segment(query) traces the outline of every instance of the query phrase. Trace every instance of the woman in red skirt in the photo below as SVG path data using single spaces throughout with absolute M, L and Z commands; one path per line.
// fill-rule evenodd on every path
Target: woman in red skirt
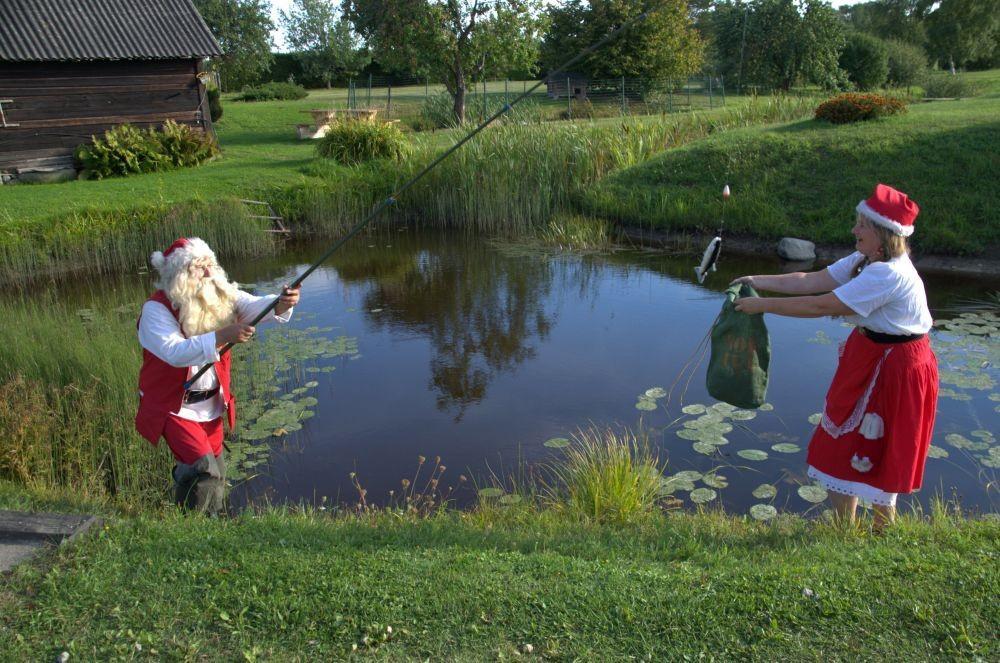
M 910 259 L 906 238 L 912 234 L 919 207 L 904 194 L 880 183 L 871 197 L 858 203 L 855 227 L 856 252 L 818 272 L 742 277 L 734 282 L 748 282 L 757 289 L 796 295 L 823 294 L 782 298 L 744 298 L 736 301 L 736 309 L 750 314 L 769 313 L 797 317 L 843 316 L 857 326 L 841 349 L 839 365 L 827 395 L 822 420 L 809 443 L 808 475 L 829 490 L 837 514 L 853 521 L 859 499 L 874 505 L 876 529 L 894 520 L 897 495 L 920 489 L 935 417 L 938 388 L 937 362 L 926 336 L 932 325 L 923 284 Z

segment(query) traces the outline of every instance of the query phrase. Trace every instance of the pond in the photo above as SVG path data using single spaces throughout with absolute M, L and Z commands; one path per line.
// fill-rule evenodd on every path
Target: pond
M 752 413 L 717 404 L 704 390 L 706 359 L 695 355 L 719 310 L 727 283 L 738 274 L 780 272 L 778 260 L 727 255 L 702 287 L 693 282 L 693 256 L 638 249 L 591 254 L 570 254 L 474 239 L 404 230 L 358 238 L 309 278 L 292 324 L 269 327 L 262 348 L 287 355 L 290 380 L 281 389 L 272 385 L 245 412 L 242 429 L 249 442 L 270 452 L 250 461 L 252 477 L 234 490 L 234 501 L 357 502 L 359 484 L 370 503 L 384 502 L 404 479 L 426 481 L 437 456 L 446 468 L 440 486 L 454 486 L 456 502 L 467 505 L 494 476 L 506 482 L 529 467 L 561 455 L 552 438 L 570 438 L 580 427 L 612 425 L 646 430 L 673 478 L 667 489 L 686 504 L 704 499 L 739 513 L 760 502 L 800 513 L 816 507 L 805 476 L 805 450 L 837 361 L 837 346 L 851 330 L 842 320 L 767 317 L 773 351 L 768 405 Z M 996 512 L 1000 447 L 994 437 L 1000 416 L 1000 389 L 996 388 L 1000 315 L 952 310 L 1000 288 L 998 283 L 931 275 L 925 277 L 937 325 L 932 337 L 943 377 L 938 419 L 922 492 L 901 500 L 901 507 L 940 495 L 979 511 Z M 232 277 L 268 292 L 294 277 L 322 247 L 304 245 L 275 261 L 230 269 Z

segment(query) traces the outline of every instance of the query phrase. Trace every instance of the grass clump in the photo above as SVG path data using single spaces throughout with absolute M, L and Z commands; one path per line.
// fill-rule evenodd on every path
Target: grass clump
M 818 106 L 815 111 L 815 118 L 835 124 L 843 124 L 876 119 L 906 112 L 906 106 L 904 102 L 898 99 L 875 94 L 845 93 L 829 99 Z
M 308 91 L 302 86 L 287 82 L 269 82 L 260 85 L 246 88 L 235 97 L 235 101 L 256 102 L 265 101 L 296 100 L 305 99 L 308 95 Z
M 120 125 L 106 131 L 102 137 L 93 137 L 91 143 L 79 146 L 75 152 L 75 159 L 82 170 L 79 176 L 83 179 L 101 179 L 109 177 L 120 177 L 196 165 L 218 154 L 218 147 L 211 137 L 186 125 L 167 120 L 161 129 L 152 128 L 141 130 L 129 124 Z
M 549 501 L 553 506 L 594 522 L 603 523 L 625 524 L 652 512 L 659 500 L 662 475 L 659 459 L 650 447 L 629 431 L 592 427 L 578 432 L 570 445 L 565 448 L 563 457 L 548 466 L 553 479 L 549 492 Z
M 960 98 L 974 96 L 977 91 L 976 87 L 966 76 L 944 72 L 928 72 L 922 84 L 925 98 Z
M 317 152 L 322 157 L 334 160 L 345 165 L 353 165 L 376 159 L 390 159 L 394 161 L 401 161 L 409 154 L 410 148 L 405 136 L 394 123 L 371 121 L 342 121 L 331 124 L 326 133 L 317 143 Z

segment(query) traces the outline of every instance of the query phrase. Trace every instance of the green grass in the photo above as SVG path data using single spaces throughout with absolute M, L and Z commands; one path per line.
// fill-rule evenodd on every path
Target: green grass
M 997 207 L 991 182 L 1000 165 L 1000 103 L 992 97 L 911 105 L 908 114 L 876 121 L 836 126 L 813 120 L 728 131 L 662 154 L 640 165 L 612 174 L 579 198 L 580 208 L 587 213 L 629 224 L 669 230 L 714 231 L 724 216 L 728 232 L 767 238 L 791 235 L 822 243 L 847 244 L 857 201 L 868 196 L 876 182 L 885 182 L 907 192 L 922 207 L 913 245 L 932 253 L 985 254 L 997 245 Z M 725 182 L 731 184 L 733 195 L 724 209 L 720 193 Z
M 63 650 L 75 661 L 158 657 L 173 660 L 657 660 L 994 660 L 997 655 L 1000 526 L 994 521 L 957 520 L 940 513 L 929 519 L 906 518 L 881 539 L 790 516 L 767 526 L 716 513 L 655 515 L 629 527 L 588 525 L 550 511 L 512 510 L 442 514 L 422 520 L 384 516 L 331 518 L 315 511 L 299 514 L 276 511 L 221 521 L 173 515 L 115 521 L 106 529 L 0 581 L 0 649 L 10 661 L 52 660 Z

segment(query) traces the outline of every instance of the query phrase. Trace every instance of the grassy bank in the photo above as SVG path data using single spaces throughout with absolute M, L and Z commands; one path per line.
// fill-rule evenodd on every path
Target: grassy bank
M 1000 167 L 1000 98 L 975 99 L 911 105 L 908 114 L 878 121 L 836 126 L 812 120 L 726 132 L 669 152 L 605 178 L 580 197 L 580 207 L 588 213 L 629 224 L 667 230 L 715 231 L 724 215 L 727 231 L 766 239 L 790 235 L 824 243 L 845 244 L 858 200 L 868 196 L 875 182 L 886 182 L 909 193 L 922 207 L 914 244 L 919 250 L 945 254 L 983 254 L 997 246 L 997 205 L 989 182 Z M 733 196 L 724 210 L 720 193 L 725 182 L 732 186 Z
M 994 601 L 1000 585 L 996 564 L 1000 531 L 996 522 L 962 520 L 939 513 L 928 519 L 907 518 L 882 539 L 788 516 L 767 526 L 715 513 L 656 515 L 628 527 L 594 526 L 546 511 L 512 509 L 438 515 L 421 521 L 382 515 L 361 518 L 275 512 L 223 521 L 171 516 L 119 521 L 84 542 L 58 551 L 41 565 L 23 567 L 0 583 L 0 648 L 8 660 L 52 660 L 63 650 L 74 660 L 162 657 L 180 660 L 343 660 L 352 658 L 458 660 L 677 660 L 690 658 L 776 660 L 890 660 L 995 659 L 1000 618 Z
M 17 283 L 44 276 L 57 276 L 69 269 L 112 271 L 142 266 L 150 252 L 180 234 L 200 234 L 228 258 L 266 253 L 273 239 L 262 231 L 267 222 L 254 218 L 233 196 L 244 195 L 272 202 L 295 230 L 332 235 L 357 222 L 371 207 L 435 157 L 458 133 L 440 133 L 415 137 L 413 155 L 403 164 L 379 162 L 348 168 L 315 157 L 312 144 L 286 137 L 278 148 L 287 158 L 262 159 L 244 154 L 223 134 L 224 158 L 196 169 L 102 181 L 13 187 L 0 192 L 0 283 Z M 517 232 L 546 223 L 554 211 L 565 208 L 573 196 L 613 170 L 641 162 L 657 152 L 731 128 L 799 118 L 811 108 L 809 100 L 773 98 L 707 112 L 602 121 L 498 126 L 483 133 L 401 199 L 396 214 L 424 223 L 495 233 Z M 271 132 L 252 133 L 260 117 L 247 118 L 241 140 L 255 140 L 268 150 Z M 273 177 L 263 175 L 264 168 L 281 173 Z M 267 116 L 267 104 L 257 104 Z

